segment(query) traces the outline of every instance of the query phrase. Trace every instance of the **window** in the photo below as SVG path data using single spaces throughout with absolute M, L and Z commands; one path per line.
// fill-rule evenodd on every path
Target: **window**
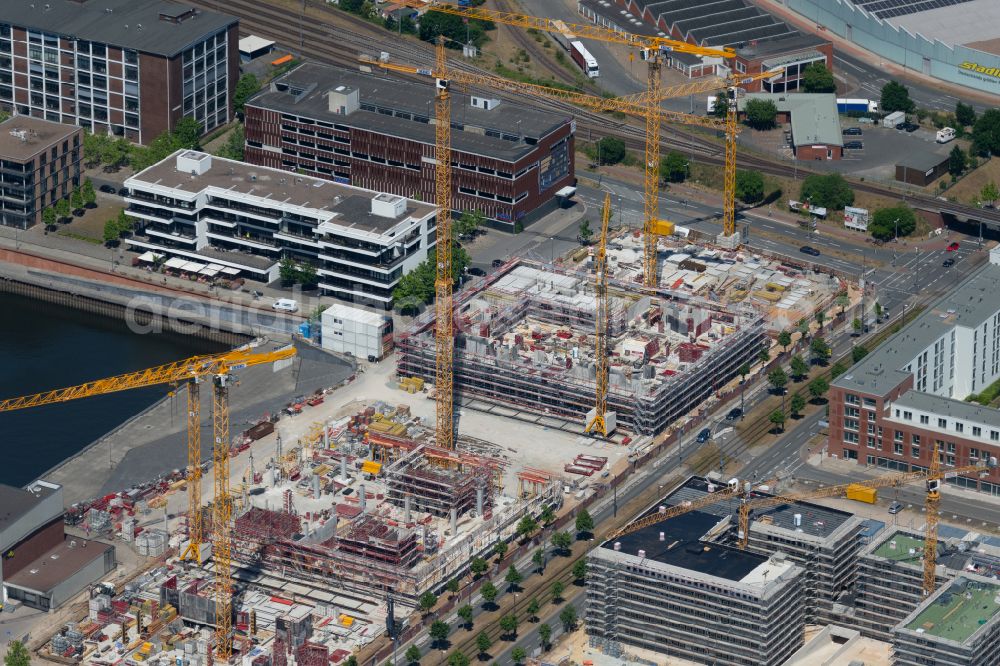
M 896 430 L 894 432 L 894 441 L 897 442 L 902 442 L 904 439 L 904 434 L 902 431 Z
M 903 414 L 903 418 L 906 420 L 912 420 L 912 412 L 908 411 L 904 411 Z
M 853 404 L 855 405 L 859 404 L 859 398 L 856 394 L 846 393 L 845 396 L 845 402 L 849 404 Z
M 960 422 L 955 422 L 955 427 L 956 431 L 960 433 L 964 432 L 964 424 Z
M 947 419 L 942 418 L 938 418 L 938 427 L 943 429 L 947 429 Z
M 893 451 L 895 455 L 901 456 L 904 455 L 904 448 L 903 444 L 899 443 L 895 443 Z
M 1000 431 L 995 430 L 991 430 L 990 435 L 990 439 L 993 441 L 1000 441 Z
M 981 427 L 977 426 L 972 426 L 972 432 L 973 436 L 980 437 L 982 436 L 982 432 Z
M 927 415 L 920 415 L 919 419 L 921 424 L 925 425 L 929 424 L 929 416 Z
M 969 459 L 972 460 L 977 460 L 979 457 L 979 450 L 976 448 L 970 448 L 969 451 Z
M 859 434 L 850 432 L 844 432 L 844 441 L 847 443 L 852 443 L 857 444 L 859 441 Z
M 916 459 L 920 458 L 920 448 L 917 446 L 912 446 L 911 449 L 911 457 Z
M 868 421 L 867 426 L 867 434 L 872 435 L 876 434 L 875 433 L 875 427 L 874 423 Z
M 876 400 L 868 397 L 863 397 L 864 407 L 872 408 L 876 408 Z
M 920 435 L 916 434 L 911 434 L 911 439 L 913 444 L 915 445 L 919 445 L 921 440 Z
M 871 436 L 867 437 L 867 447 L 870 448 L 875 449 L 876 445 L 875 438 Z
M 845 407 L 845 416 L 858 418 L 860 415 L 860 410 L 855 407 Z
M 956 451 L 956 447 L 955 443 L 951 442 L 950 442 L 948 443 L 947 444 L 947 452 L 953 455 Z

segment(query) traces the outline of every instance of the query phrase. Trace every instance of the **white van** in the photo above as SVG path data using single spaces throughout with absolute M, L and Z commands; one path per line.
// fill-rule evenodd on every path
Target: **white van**
M 290 312 L 298 312 L 298 307 L 297 300 L 282 298 L 277 300 L 273 303 L 272 308 L 277 311 Z
M 955 129 L 949 127 L 945 127 L 936 132 L 936 142 L 943 144 L 949 142 L 955 138 L 956 134 Z

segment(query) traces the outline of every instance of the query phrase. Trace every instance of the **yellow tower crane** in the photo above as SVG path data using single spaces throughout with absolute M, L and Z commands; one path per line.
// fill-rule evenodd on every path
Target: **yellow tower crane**
M 606 194 L 603 208 L 601 229 L 597 248 L 594 255 L 595 275 L 595 293 L 596 303 L 595 326 L 596 393 L 594 417 L 586 424 L 585 432 L 598 432 L 606 438 L 609 433 L 605 415 L 607 411 L 607 398 L 609 378 L 607 339 L 608 320 L 607 283 L 607 239 L 611 208 L 610 194 Z
M 200 546 L 203 542 L 200 511 L 200 490 L 201 470 L 199 383 L 207 376 L 213 380 L 213 461 L 214 485 L 212 539 L 215 568 L 216 621 L 216 654 L 219 659 L 228 662 L 232 655 L 232 603 L 231 558 L 232 500 L 229 487 L 229 455 L 230 447 L 228 394 L 233 372 L 246 367 L 292 358 L 296 353 L 293 347 L 257 353 L 249 345 L 223 354 L 199 356 L 139 371 L 97 380 L 76 386 L 0 401 L 0 412 L 30 408 L 145 387 L 186 383 L 188 390 L 188 435 L 189 545 L 184 555 L 200 559 Z
M 621 33 L 592 24 L 587 25 L 567 24 L 557 20 L 489 9 L 482 7 L 461 6 L 435 1 L 403 0 L 407 6 L 432 10 L 465 18 L 483 20 L 514 27 L 550 32 L 567 29 L 578 38 L 621 44 L 639 49 L 643 60 L 647 62 L 647 89 L 643 97 L 646 126 L 644 196 L 644 250 L 643 271 L 645 287 L 656 287 L 658 280 L 656 247 L 658 214 L 660 132 L 662 116 L 661 105 L 650 101 L 662 99 L 661 82 L 663 60 L 670 51 L 711 57 L 732 58 L 735 54 L 734 50 L 703 47 L 663 37 Z

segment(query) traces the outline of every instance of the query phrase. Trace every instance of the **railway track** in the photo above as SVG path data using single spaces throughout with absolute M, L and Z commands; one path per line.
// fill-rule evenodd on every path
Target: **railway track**
M 388 51 L 394 59 L 421 67 L 431 67 L 434 61 L 432 46 L 410 39 L 395 39 L 383 29 L 349 13 L 307 0 L 307 6 L 329 18 L 329 22 L 302 21 L 302 53 L 321 61 L 353 67 L 357 65 L 359 55 L 377 56 L 381 51 Z M 538 97 L 532 100 L 532 104 L 575 117 L 577 121 L 577 135 L 581 136 L 583 131 L 594 137 L 616 136 L 622 139 L 630 150 L 641 152 L 645 145 L 644 128 L 637 122 L 624 122 L 610 115 L 586 110 L 565 102 Z M 288 45 L 295 42 L 294 16 L 286 9 L 255 0 L 227 0 L 227 9 L 240 17 L 246 30 Z M 660 137 L 667 147 L 687 153 L 693 161 L 718 166 L 724 165 L 723 146 L 683 127 L 666 126 Z M 741 169 L 752 169 L 772 175 L 785 177 L 804 176 L 818 172 L 741 152 L 737 159 Z M 934 196 L 905 192 L 909 202 L 927 210 L 939 211 L 943 208 L 970 216 L 984 216 L 995 224 L 1000 224 L 1000 213 L 993 211 L 986 213 L 976 208 L 939 201 Z M 855 190 L 894 198 L 902 195 L 903 191 L 861 181 L 851 181 Z M 492 72 L 460 60 L 453 60 L 449 65 L 457 70 L 484 75 L 495 76 Z M 193 0 L 192 4 L 207 9 L 215 9 L 214 0 Z M 501 92 L 501 98 L 523 102 L 515 96 Z M 422 76 L 411 80 L 425 80 Z
M 533 62 L 540 65 L 554 80 L 572 83 L 566 71 L 555 59 L 551 54 L 552 49 L 545 49 L 524 30 L 513 27 L 503 27 L 505 31 L 510 34 L 514 42 L 531 57 Z M 511 0 L 496 0 L 495 5 L 497 10 L 507 12 L 521 13 L 522 9 L 517 3 Z

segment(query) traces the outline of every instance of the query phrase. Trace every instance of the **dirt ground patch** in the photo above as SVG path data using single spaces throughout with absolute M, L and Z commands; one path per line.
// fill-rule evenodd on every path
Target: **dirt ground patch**
M 83 215 L 79 217 L 74 216 L 70 222 L 65 224 L 58 224 L 57 234 L 91 242 L 98 244 L 103 243 L 103 235 L 104 225 L 107 220 L 117 217 L 125 207 L 121 205 L 101 204 L 99 199 L 98 205 L 91 209 L 85 209 Z
M 950 199 L 954 198 L 959 203 L 975 204 L 979 199 L 979 194 L 983 187 L 991 181 L 1000 185 L 1000 158 L 992 157 L 991 159 L 967 175 L 952 187 L 944 191 L 943 195 Z

